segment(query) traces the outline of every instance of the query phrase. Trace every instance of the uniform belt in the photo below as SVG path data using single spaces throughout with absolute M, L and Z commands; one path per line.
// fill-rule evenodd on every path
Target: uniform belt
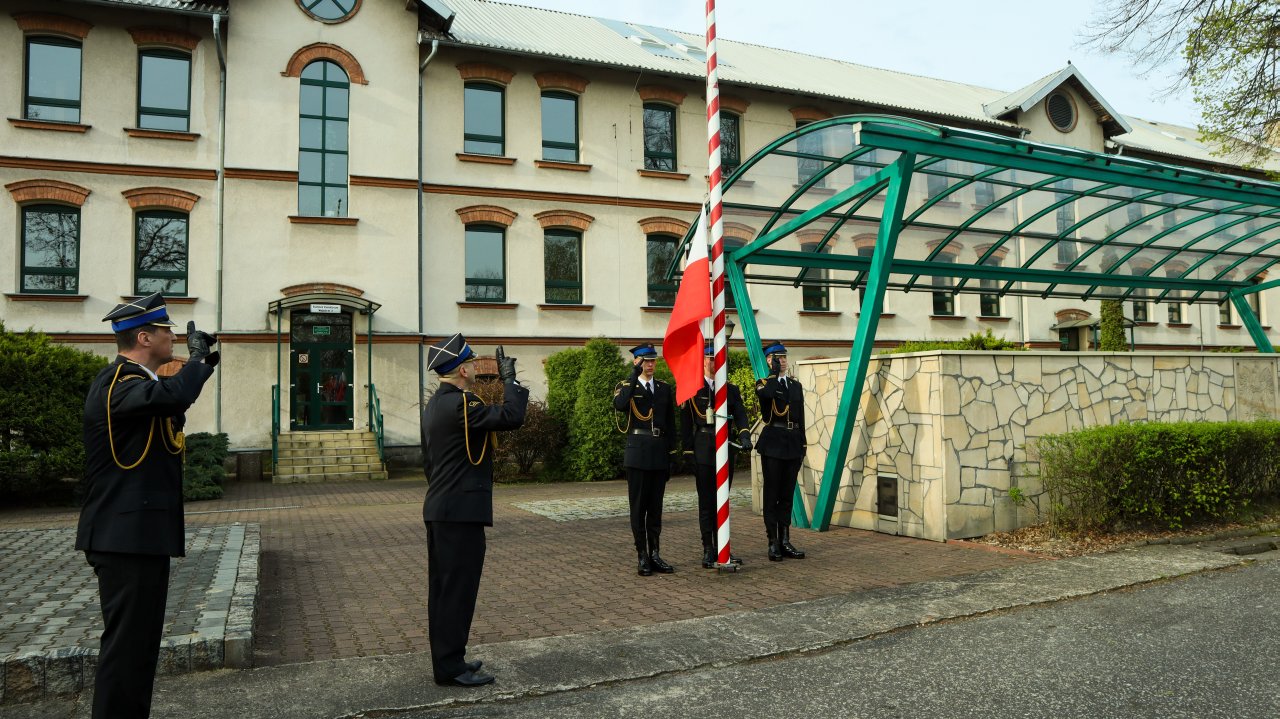
M 630 434 L 658 437 L 662 436 L 661 428 L 634 428 L 629 431 Z
M 770 421 L 770 426 L 791 430 L 797 429 L 801 426 L 798 422 L 785 421 Z

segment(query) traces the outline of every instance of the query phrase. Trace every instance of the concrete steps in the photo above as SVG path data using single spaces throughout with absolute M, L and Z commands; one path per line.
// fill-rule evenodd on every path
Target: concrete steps
M 281 434 L 278 441 L 278 460 L 273 483 L 292 483 L 359 480 L 379 480 L 388 478 L 385 466 L 378 457 L 377 440 L 373 432 L 357 430 L 291 432 Z

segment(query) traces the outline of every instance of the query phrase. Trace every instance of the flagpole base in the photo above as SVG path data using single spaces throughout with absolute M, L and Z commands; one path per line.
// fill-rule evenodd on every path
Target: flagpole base
M 717 563 L 715 568 L 718 574 L 728 572 L 736 573 L 740 570 L 741 566 L 740 564 L 726 563 Z

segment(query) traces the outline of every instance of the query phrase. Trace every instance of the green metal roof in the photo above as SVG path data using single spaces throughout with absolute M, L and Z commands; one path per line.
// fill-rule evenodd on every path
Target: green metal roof
M 887 283 L 887 289 L 991 293 L 1084 299 L 1127 299 L 1137 294 L 1161 301 L 1221 302 L 1231 293 L 1249 290 L 1258 276 L 1280 260 L 1280 185 L 1113 155 L 1100 154 L 893 117 L 864 115 L 834 118 L 807 125 L 774 141 L 750 158 L 725 182 L 724 219 L 755 233 L 754 240 L 726 255 L 743 269 L 746 282 L 856 286 L 863 283 L 871 258 L 858 255 L 853 238 L 874 236 L 885 214 L 890 168 L 906 154 L 911 158 L 901 181 L 910 185 Z

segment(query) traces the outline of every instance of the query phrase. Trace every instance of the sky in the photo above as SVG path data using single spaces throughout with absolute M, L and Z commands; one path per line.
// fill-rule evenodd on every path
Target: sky
M 1106 55 L 1083 45 L 1083 34 L 1096 11 L 1092 0 L 949 0 L 716 0 L 719 37 L 1011 92 L 1072 62 L 1111 105 L 1124 115 L 1194 127 L 1201 115 L 1187 90 L 1174 97 L 1160 96 L 1168 84 L 1168 75 L 1141 76 L 1125 55 Z M 689 33 L 705 34 L 704 2 L 699 0 L 503 0 L 512 3 L 641 23 Z

